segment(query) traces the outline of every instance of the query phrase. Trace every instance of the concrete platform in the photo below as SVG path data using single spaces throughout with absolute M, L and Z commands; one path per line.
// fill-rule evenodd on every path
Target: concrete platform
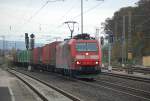
M 41 101 L 41 99 L 33 92 L 23 83 L 15 77 L 11 75 L 11 74 L 4 70 L 0 68 L 0 101 Z

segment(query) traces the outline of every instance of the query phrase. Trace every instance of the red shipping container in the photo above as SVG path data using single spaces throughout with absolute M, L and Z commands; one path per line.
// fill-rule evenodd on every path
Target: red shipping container
M 39 47 L 38 50 L 38 63 L 41 64 L 42 64 L 42 47 Z
M 52 66 L 56 66 L 56 47 L 60 42 L 61 41 L 56 41 L 54 42 L 53 42 L 49 44 L 50 52 L 50 57 L 51 55 L 50 62 L 51 67 Z
M 50 51 L 49 44 L 45 44 L 47 45 L 43 46 L 42 51 L 42 64 L 49 65 L 50 55 Z
M 34 48 L 33 51 L 33 64 L 38 64 L 38 48 Z
M 46 44 L 46 45 L 42 47 L 42 63 L 46 65 L 55 66 L 56 62 L 56 47 L 58 43 L 59 45 L 60 41 L 56 41 L 49 44 Z
M 41 49 L 43 48 L 40 47 L 36 47 L 38 48 L 34 48 L 33 51 L 33 64 L 41 64 L 41 56 L 42 58 L 41 54 L 42 56 Z

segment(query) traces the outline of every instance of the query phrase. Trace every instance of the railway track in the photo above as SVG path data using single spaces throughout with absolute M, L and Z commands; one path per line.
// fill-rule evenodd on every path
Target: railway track
M 132 96 L 141 100 L 142 101 L 150 101 L 150 92 L 145 91 L 143 90 L 130 87 L 124 86 L 117 84 L 112 83 L 104 81 L 100 81 L 96 80 L 95 82 L 88 82 L 80 81 L 80 83 L 84 83 L 83 84 L 92 86 L 97 88 L 98 89 L 103 87 L 103 88 L 111 90 L 116 92 L 125 94 L 126 95 Z
M 110 82 L 104 80 L 106 79 L 96 79 L 94 83 L 93 84 L 85 82 L 81 82 L 83 81 L 80 82 L 87 84 L 88 85 L 90 84 L 92 86 L 102 87 L 113 90 L 119 92 L 129 95 L 142 99 L 150 101 L 150 91 L 146 91 L 141 89 L 138 89 L 133 87 L 122 85 L 118 83 Z M 109 76 L 122 78 L 128 80 L 133 80 L 142 82 L 149 83 L 150 81 L 150 79 L 149 78 L 137 77 L 133 76 L 125 75 L 116 74 L 103 72 L 102 75 L 109 75 Z
M 143 82 L 150 83 L 150 78 L 146 78 L 134 76 L 122 74 L 119 74 L 107 72 L 102 72 L 102 75 L 106 75 L 115 77 L 127 79 L 139 81 Z
M 143 101 L 150 101 L 149 94 L 149 92 L 143 91 L 139 89 L 135 89 L 127 86 L 126 87 L 121 85 L 113 84 L 108 82 L 104 82 L 104 80 L 101 81 L 97 80 L 93 82 L 81 81 L 82 80 L 73 79 L 63 76 L 59 75 L 55 75 L 51 74 L 55 77 L 61 79 L 59 80 L 63 79 L 66 82 L 66 81 L 72 84 L 65 84 L 67 83 L 64 84 L 69 86 L 73 85 L 77 85 L 75 86 L 70 87 L 71 89 L 70 88 L 69 92 L 72 94 L 77 96 L 82 99 L 83 99 L 83 97 L 85 97 L 93 98 L 95 93 L 96 96 L 94 97 L 98 97 L 99 98 L 95 98 L 91 101 L 99 101 L 99 99 L 103 100 L 104 101 L 109 101 L 107 100 L 114 101 L 115 98 L 120 99 L 115 101 L 126 101 L 130 99 L 133 101 L 138 101 L 136 100 Z M 37 76 L 36 75 L 32 75 L 32 73 L 27 73 L 29 75 L 32 77 L 36 77 Z M 44 72 L 39 75 L 51 75 L 48 73 L 45 74 Z M 67 91 L 65 87 L 65 86 L 63 86 L 64 90 L 68 92 L 68 89 Z M 106 96 L 104 98 L 106 99 L 100 98 L 103 96 L 101 95 L 105 96 L 104 95 Z M 46 82 L 49 84 L 52 84 L 46 81 L 44 82 Z M 107 98 L 105 98 L 107 96 L 111 96 Z M 88 98 L 84 99 L 86 101 L 88 100 L 86 99 Z M 37 77 L 38 78 L 40 79 L 42 78 Z M 60 87 L 59 87 L 59 88 L 63 89 Z M 77 90 L 78 88 L 79 90 L 79 91 Z M 80 91 L 80 96 L 79 94 Z M 93 95 L 88 95 L 91 94 Z M 26 74 L 26 72 L 24 73 Z M 68 79 L 70 80 L 67 80 Z M 57 85 L 58 87 L 58 84 Z M 71 90 L 72 89 L 74 90 Z M 93 92 L 94 91 L 96 92 Z
M 49 88 L 55 90 L 57 92 L 58 92 L 67 98 L 68 99 L 63 98 L 65 99 L 61 98 L 62 101 L 82 101 L 82 100 L 78 98 L 73 95 L 66 92 L 61 89 L 58 88 L 53 85 L 51 85 L 39 79 L 23 73 L 17 71 L 13 69 L 8 69 L 7 71 L 14 75 L 22 81 L 28 86 L 29 86 L 29 88 L 33 90 L 43 101 L 52 101 L 52 99 L 48 97 L 51 95 L 46 95 L 44 94 L 40 91 L 38 91 L 40 90 L 34 87 L 35 85 L 30 82 L 35 82 L 31 80 L 35 80 L 37 82 L 35 83 L 40 83 L 39 86 L 40 84 L 48 87 L 47 90 Z M 45 89 L 46 88 L 42 88 L 40 85 L 41 89 Z M 56 101 L 58 100 L 59 101 L 60 99 L 59 100 L 57 98 Z M 29 80 L 26 79 L 29 78 Z
M 150 83 L 150 78 L 139 77 L 132 75 L 128 75 L 116 73 L 104 72 L 101 73 L 102 75 L 106 75 L 120 78 L 128 79 L 138 81 Z
M 142 90 L 143 89 L 139 89 L 127 86 L 122 85 L 115 83 L 110 82 L 101 80 L 96 80 L 96 82 L 94 82 L 95 84 L 100 85 L 111 88 L 111 89 L 116 90 L 123 93 L 131 95 L 136 97 L 145 99 L 150 100 L 150 92 Z
M 120 83 L 113 81 L 111 81 L 111 78 L 115 77 L 126 80 L 129 81 L 127 80 L 137 81 L 145 83 L 148 83 L 146 84 L 150 83 L 150 79 L 148 78 L 139 77 L 127 75 L 118 74 L 103 72 L 102 75 L 106 75 L 112 77 L 106 80 L 105 79 L 104 77 L 97 79 L 96 78 L 96 82 L 93 82 L 96 84 L 111 88 L 111 89 L 116 90 L 120 92 L 121 92 L 137 97 L 145 99 L 150 100 L 150 91 L 146 90 L 144 90 L 141 88 L 137 88 L 133 86 L 124 84 L 119 82 Z

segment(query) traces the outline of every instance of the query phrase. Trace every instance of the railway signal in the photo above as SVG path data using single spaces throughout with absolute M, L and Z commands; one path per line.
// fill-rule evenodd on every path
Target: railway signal
M 31 50 L 34 49 L 34 36 L 35 38 L 34 34 L 31 34 L 30 37 L 31 37 L 30 42 L 30 46 Z
M 25 40 L 26 48 L 28 51 L 29 47 L 29 40 L 28 33 L 25 33 Z
M 112 43 L 113 43 L 114 39 L 114 38 L 113 34 L 110 34 L 109 37 L 109 42 Z
M 100 38 L 101 44 L 102 45 L 104 45 L 104 37 L 102 37 Z

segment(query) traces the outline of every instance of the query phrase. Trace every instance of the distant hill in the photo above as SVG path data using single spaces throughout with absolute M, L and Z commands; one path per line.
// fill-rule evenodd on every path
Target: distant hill
M 5 41 L 5 49 L 10 49 L 15 48 L 15 42 L 16 44 L 16 49 L 18 49 L 22 50 L 26 49 L 25 44 L 25 42 L 21 41 L 14 41 L 16 42 L 12 41 Z M 3 42 L 4 41 L 0 40 L 0 49 L 3 49 Z M 36 43 L 35 42 L 35 47 L 39 47 L 43 45 L 44 44 Z

